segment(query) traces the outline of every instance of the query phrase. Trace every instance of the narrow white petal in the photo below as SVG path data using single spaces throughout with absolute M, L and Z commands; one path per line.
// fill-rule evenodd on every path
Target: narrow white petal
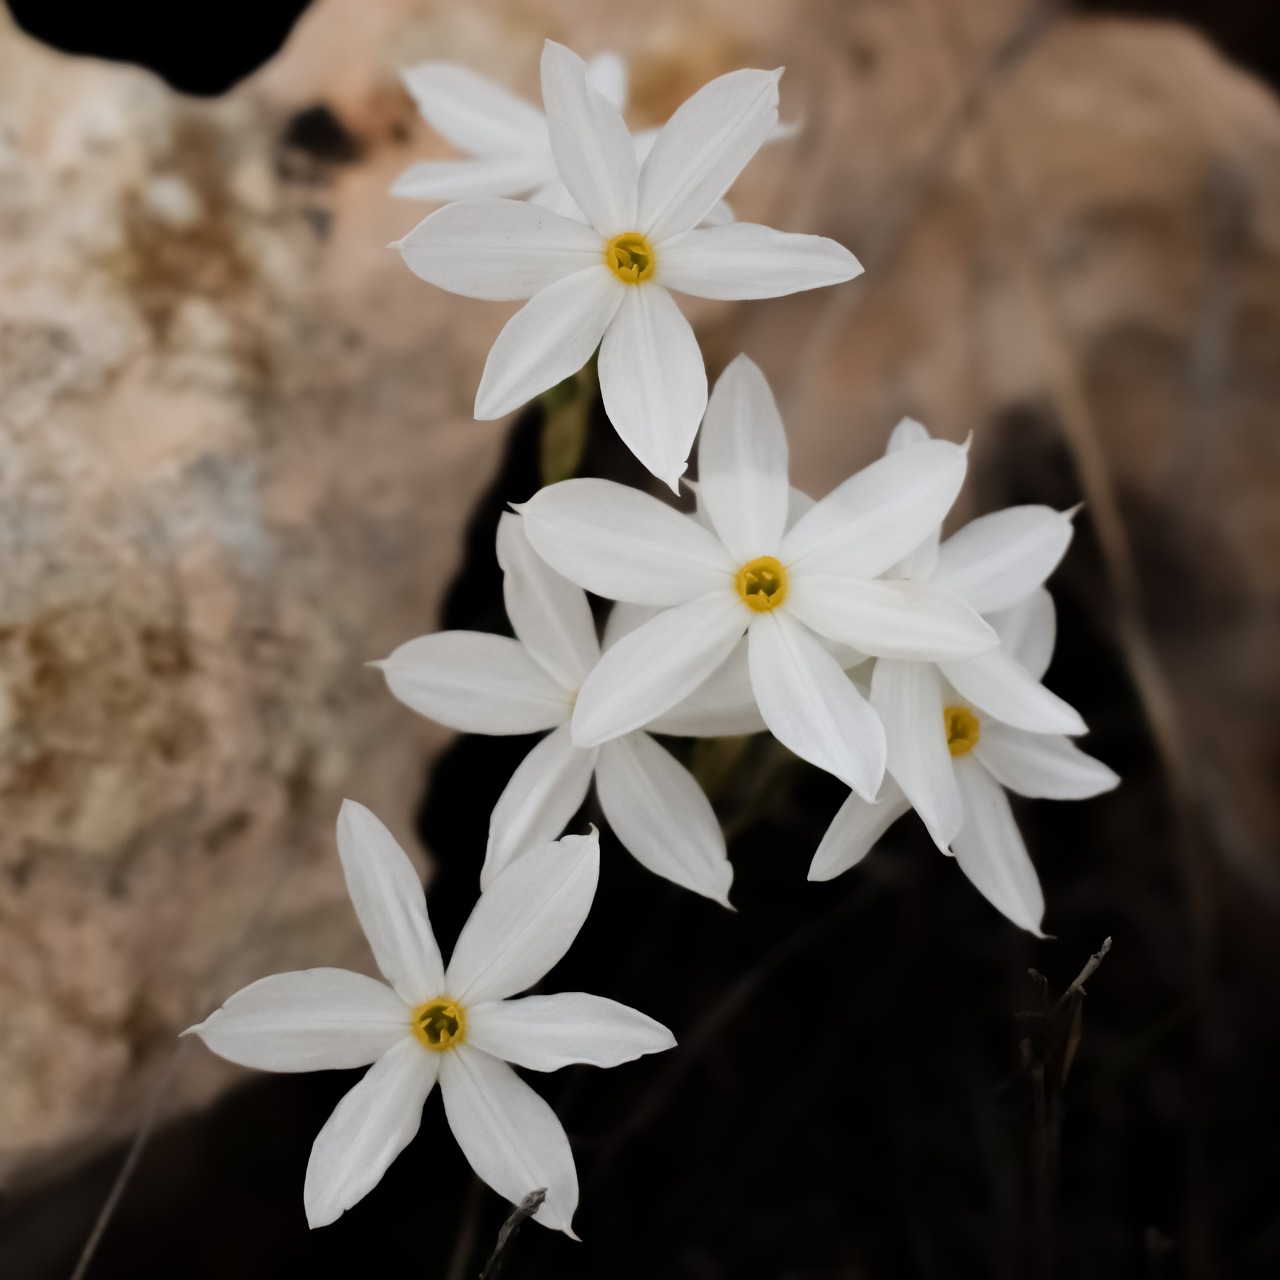
M 450 631 L 417 638 L 398 647 L 388 658 L 376 664 L 382 670 L 392 695 L 417 712 L 461 732 L 497 735 L 531 733 L 551 728 L 567 720 L 572 704 L 572 691 L 560 685 L 538 664 L 519 641 L 507 637 L 468 631 Z
M 533 1217 L 538 1223 L 573 1236 L 571 1221 L 578 1202 L 578 1184 L 572 1153 L 563 1128 L 549 1105 L 506 1064 L 481 1050 L 464 1045 L 441 1056 L 441 1089 L 446 1115 L 455 1138 L 474 1171 L 490 1187 L 514 1204 L 535 1190 L 546 1188 L 546 1198 Z
M 730 300 L 778 297 L 841 283 L 859 275 L 863 269 L 854 255 L 835 241 L 818 235 L 788 233 L 752 223 L 733 223 L 721 226 L 696 228 L 661 244 L 659 263 L 662 283 L 668 288 L 699 297 Z
M 544 150 L 492 158 L 417 162 L 404 171 L 391 186 L 390 194 L 399 198 L 437 201 L 463 201 L 518 198 L 541 187 L 557 175 L 548 144 Z
M 934 660 L 980 654 L 993 648 L 999 639 L 993 629 L 958 596 L 925 584 L 904 580 L 859 581 L 831 575 L 794 573 L 786 605 L 803 621 L 821 634 L 869 655 L 905 659 Z
M 599 865 L 599 839 L 593 829 L 589 836 L 569 836 L 521 854 L 502 871 L 481 894 L 459 938 L 447 970 L 446 984 L 451 996 L 465 1004 L 504 998 L 524 990 L 540 979 L 567 951 L 588 913 L 596 890 Z
M 847 677 L 836 660 L 804 625 L 780 609 L 755 618 L 748 633 L 750 675 L 762 715 L 773 736 L 796 754 L 835 775 L 866 799 L 874 798 L 884 776 L 886 753 L 884 730 L 877 715 Z
M 1070 543 L 1073 529 L 1070 516 L 1046 506 L 1030 505 L 1010 508 L 973 520 L 941 545 L 932 582 L 960 595 L 983 615 L 1012 608 L 1042 584 L 1060 562 Z
M 581 687 L 572 722 L 574 741 L 581 746 L 594 746 L 645 725 L 692 694 L 728 656 L 745 629 L 747 611 L 733 590 L 721 590 L 664 611 L 611 647 Z
M 1054 734 L 1032 734 L 991 721 L 982 724 L 974 753 L 978 760 L 1001 785 L 1023 796 L 1059 800 L 1087 799 L 1113 789 L 1121 780 L 1109 767 L 1082 751 L 1067 737 Z
M 699 225 L 703 227 L 710 227 L 721 226 L 733 223 L 736 216 L 732 207 L 725 200 L 719 200 L 706 214 Z
M 1000 647 L 974 657 L 940 663 L 942 673 L 962 697 L 972 703 L 976 709 L 1013 727 L 1035 733 L 1084 734 L 1086 727 L 1078 712 L 1062 699 L 1030 676 L 1027 671 Z
M 740 70 L 710 81 L 681 105 L 661 130 L 639 173 L 638 227 L 656 243 L 696 226 L 729 188 L 777 124 L 779 71 Z
M 636 230 L 638 171 L 632 139 L 617 107 L 589 82 L 586 63 L 566 47 L 547 40 L 542 54 L 542 89 L 552 148 L 562 180 L 593 226 L 605 236 Z
M 540 490 L 521 508 L 527 536 L 538 554 L 569 580 L 600 596 L 639 604 L 669 606 L 730 586 L 737 566 L 717 538 L 690 518 L 648 494 L 611 481 L 584 478 L 564 481 Z
M 626 109 L 628 95 L 628 69 L 625 60 L 615 52 L 604 51 L 586 60 L 586 73 L 588 81 L 620 112 Z
M 476 1005 L 467 1012 L 467 1043 L 496 1058 L 530 1070 L 550 1071 L 578 1063 L 608 1068 L 676 1046 L 675 1038 L 666 1027 L 641 1012 L 607 998 L 583 993 L 561 993 Z
M 597 791 L 604 816 L 623 845 L 644 866 L 655 874 L 727 906 L 733 873 L 720 825 L 710 804 L 694 777 L 646 732 L 632 732 L 601 746 L 596 777 Z
M 547 144 L 546 119 L 537 108 L 493 82 L 460 65 L 428 61 L 403 71 L 404 84 L 415 100 L 423 116 L 434 129 L 461 150 L 478 156 L 500 156 Z
M 925 824 L 938 847 L 946 853 L 963 820 L 963 808 L 945 730 L 942 683 L 933 663 L 882 659 L 875 664 L 871 684 L 871 703 L 883 722 L 887 745 L 887 768 Z
M 910 804 L 890 776 L 886 777 L 879 799 L 871 803 L 854 793 L 846 799 L 827 830 L 811 863 L 807 878 L 811 881 L 824 881 L 834 878 L 861 861 L 894 822 L 910 810 Z
M 715 386 L 708 405 L 698 448 L 698 507 L 705 512 L 728 551 L 741 563 L 758 556 L 776 553 L 786 526 L 790 491 L 788 483 L 788 451 L 785 432 L 771 389 L 760 368 L 745 355 L 739 355 L 726 369 Z
M 814 508 L 816 501 L 808 495 L 791 486 L 788 496 L 788 506 L 786 522 L 786 529 L 790 529 L 801 518 Z
M 602 339 L 598 367 L 602 400 L 610 422 L 632 453 L 655 475 L 676 491 L 707 403 L 707 381 L 702 355 L 692 328 L 669 293 L 659 285 L 652 283 L 635 286 L 621 285 L 625 296 Z
M 621 302 L 624 287 L 602 262 L 556 281 L 536 294 L 505 324 L 488 356 L 473 410 L 478 420 L 491 420 L 502 416 L 581 369 L 592 356 Z
M 916 419 L 904 416 L 896 425 L 890 434 L 886 449 L 886 454 L 895 453 L 914 445 L 928 442 L 932 438 L 927 428 Z
M 221 1008 L 184 1034 L 197 1034 L 213 1052 L 230 1061 L 253 1068 L 281 1072 L 344 1069 L 368 1065 L 409 1033 L 409 1007 L 390 987 L 370 977 L 340 969 L 318 968 L 269 976 L 255 982 L 230 997 Z
M 631 602 L 618 601 L 613 603 L 605 623 L 601 643 L 602 650 L 606 650 L 624 636 L 653 618 L 661 610 L 660 606 L 636 604 Z
M 558 838 L 586 798 L 595 765 L 595 750 L 574 747 L 568 723 L 564 723 L 535 746 L 518 767 L 500 797 L 490 817 L 488 843 L 480 879 L 481 891 L 488 889 L 496 876 L 520 854 Z
M 564 688 L 575 691 L 598 659 L 600 651 L 590 606 L 582 589 L 559 574 L 538 556 L 529 542 L 520 516 L 507 511 L 500 518 L 497 536 L 497 557 L 504 574 L 503 592 L 506 611 L 518 638 L 539 664 Z
M 1043 896 L 1037 876 L 1003 790 L 971 755 L 957 758 L 956 771 L 965 807 L 965 821 L 952 846 L 956 860 L 964 874 L 997 909 L 1019 926 L 1039 936 L 1044 909 Z
M 439 1056 L 426 1050 L 410 1035 L 388 1050 L 341 1100 L 315 1140 L 305 1176 L 304 1203 L 309 1226 L 313 1229 L 332 1223 L 376 1186 L 389 1166 L 419 1131 L 423 1106 L 437 1079 Z
M 1042 680 L 1051 660 L 1056 640 L 1056 612 L 1052 597 L 1046 589 L 1042 587 L 1035 590 L 1020 603 L 1011 609 L 992 614 L 987 618 L 1000 637 L 1002 648 L 1037 680 Z
M 923 541 L 886 572 L 886 576 L 893 578 L 904 578 L 919 581 L 929 581 L 936 567 L 941 530 L 940 523 Z M 929 432 L 920 422 L 904 416 L 891 433 L 886 450 L 887 454 L 898 452 L 912 445 L 926 442 L 931 439 Z
M 645 727 L 650 732 L 677 736 L 706 737 L 734 736 L 759 732 L 765 729 L 751 684 L 748 660 L 748 643 L 744 635 L 722 664 L 683 701 L 647 723 Z
M 410 860 L 381 821 L 368 808 L 348 799 L 343 801 L 337 823 L 337 842 L 348 892 L 381 972 L 400 997 L 413 1006 L 442 992 L 444 971 L 440 954 L 429 920 L 422 883 Z
M 965 475 L 966 449 L 937 439 L 907 448 L 870 463 L 819 502 L 786 533 L 779 559 L 800 571 L 872 578 L 886 570 L 927 538 L 941 523 L 959 491 Z

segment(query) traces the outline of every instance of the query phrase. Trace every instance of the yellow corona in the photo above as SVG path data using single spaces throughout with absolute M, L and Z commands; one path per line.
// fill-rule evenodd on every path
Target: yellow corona
M 637 285 L 648 280 L 653 276 L 656 266 L 654 251 L 650 242 L 642 233 L 628 232 L 613 237 L 606 244 L 604 253 L 605 263 L 621 281 L 627 284 Z
M 967 707 L 957 705 L 945 707 L 943 714 L 949 752 L 954 758 L 968 754 L 979 741 L 980 733 L 980 724 L 977 716 Z
M 454 1048 L 464 1040 L 466 1020 L 462 1007 L 447 997 L 438 997 L 418 1006 L 411 1015 L 411 1026 L 414 1035 L 425 1048 L 434 1052 L 444 1052 Z
M 787 594 L 787 572 L 782 563 L 772 556 L 760 556 L 746 563 L 736 573 L 735 584 L 740 597 L 747 606 L 756 611 L 765 612 L 776 608 L 783 603 Z

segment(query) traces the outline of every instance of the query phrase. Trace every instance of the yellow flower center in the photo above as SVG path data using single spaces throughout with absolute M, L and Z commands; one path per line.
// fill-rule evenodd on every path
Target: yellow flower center
M 454 1048 L 464 1040 L 466 1023 L 464 1011 L 460 1005 L 446 997 L 437 997 L 422 1004 L 412 1011 L 411 1026 L 414 1035 L 425 1048 L 434 1052 L 444 1052 Z
M 943 717 L 947 735 L 947 744 L 950 753 L 954 758 L 968 754 L 980 739 L 980 724 L 977 716 L 967 707 L 957 705 L 944 708 Z
M 741 566 L 737 572 L 735 580 L 736 589 L 746 605 L 754 610 L 762 612 L 771 610 L 782 604 L 787 594 L 787 572 L 782 563 L 772 556 L 760 556 Z
M 627 232 L 614 237 L 605 245 L 604 258 L 606 264 L 621 281 L 634 285 L 647 281 L 654 273 L 656 262 L 652 245 L 643 234 L 636 232 Z

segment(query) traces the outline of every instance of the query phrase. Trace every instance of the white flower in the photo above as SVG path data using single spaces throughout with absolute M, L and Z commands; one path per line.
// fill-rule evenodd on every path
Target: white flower
M 1055 631 L 1053 603 L 1041 584 L 1058 564 L 1072 536 L 1071 514 L 1030 505 L 1008 509 L 973 521 L 940 546 L 935 535 L 897 568 L 906 577 L 946 588 L 986 615 L 1002 639 L 1001 646 L 976 657 L 937 663 L 881 659 L 871 675 L 871 701 L 886 728 L 888 780 L 876 804 L 852 794 L 835 818 L 811 863 L 810 880 L 831 879 L 861 859 L 895 819 L 914 807 L 942 852 L 953 853 L 965 874 L 998 909 L 1019 925 L 1038 934 L 1044 908 L 1040 885 L 1001 787 L 1029 796 L 1063 799 L 1085 798 L 1113 788 L 1119 780 L 1109 768 L 1078 750 L 1065 735 L 1086 732 L 1078 712 L 1039 683 L 1051 656 Z M 918 446 L 928 436 L 919 425 L 906 420 L 895 433 L 890 452 Z
M 565 954 L 588 914 L 598 882 L 597 836 L 571 837 L 526 853 L 481 894 L 445 970 L 430 924 L 420 882 L 410 862 L 382 823 L 367 808 L 346 800 L 338 819 L 338 843 L 348 890 L 385 982 L 346 970 L 322 968 L 269 976 L 241 990 L 191 1031 L 221 1056 L 244 1066 L 290 1072 L 372 1066 L 341 1101 L 315 1140 L 306 1175 L 303 1199 L 311 1228 L 329 1224 L 368 1193 L 418 1131 L 424 1102 L 438 1079 L 449 1126 L 475 1172 L 493 1189 L 513 1202 L 544 1186 L 548 1195 L 534 1218 L 569 1235 L 578 1197 L 576 1170 L 566 1134 L 550 1107 L 507 1064 L 544 1072 L 577 1062 L 609 1067 L 674 1046 L 674 1038 L 661 1024 L 612 1000 L 580 993 L 507 999 L 536 982 Z
M 392 693 L 415 711 L 464 732 L 515 735 L 552 729 L 517 768 L 493 811 L 481 884 L 483 889 L 523 850 L 558 836 L 583 802 L 594 775 L 603 814 L 625 847 L 650 871 L 725 904 L 733 873 L 716 815 L 692 774 L 641 728 L 601 745 L 575 746 L 569 725 L 578 691 L 601 655 L 586 594 L 546 565 L 527 542 L 521 517 L 507 512 L 499 523 L 497 548 L 504 575 L 504 599 L 517 639 L 466 631 L 443 632 L 409 641 L 379 663 Z M 753 732 L 762 728 L 747 679 L 745 651 L 730 656 L 695 697 L 647 726 L 657 732 L 698 736 Z M 615 609 L 605 633 L 606 648 L 640 620 L 631 610 Z
M 542 64 L 544 102 L 556 166 L 589 226 L 519 201 L 473 200 L 449 204 L 432 214 L 396 246 L 418 276 L 455 293 L 493 300 L 529 299 L 503 330 L 491 351 L 476 398 L 475 415 L 496 419 L 580 369 L 599 345 L 599 377 L 604 407 L 617 432 L 640 461 L 674 489 L 685 465 L 707 398 L 706 370 L 692 329 L 668 289 L 721 300 L 771 297 L 846 281 L 862 270 L 853 255 L 831 240 L 741 223 L 710 227 L 697 226 L 776 126 L 779 72 L 743 70 L 716 79 L 686 101 L 659 133 L 643 165 L 637 165 L 634 144 L 616 107 L 588 82 L 583 61 L 561 45 L 547 41 Z
M 727 657 L 747 632 L 750 682 L 764 722 L 782 743 L 870 799 L 882 782 L 886 740 L 879 720 L 823 639 L 875 656 L 937 660 L 976 655 L 996 644 L 996 633 L 960 598 L 933 585 L 877 579 L 935 529 L 956 497 L 965 473 L 966 449 L 931 440 L 876 462 L 838 487 L 788 527 L 787 441 L 770 390 L 759 368 L 742 355 L 726 370 L 711 397 L 699 445 L 699 501 L 712 529 L 641 492 L 599 479 L 571 480 L 545 488 L 522 507 L 529 539 L 539 554 L 573 582 L 609 598 L 666 608 L 611 647 L 583 683 L 572 719 L 573 741 L 590 747 L 629 732 L 688 697 Z

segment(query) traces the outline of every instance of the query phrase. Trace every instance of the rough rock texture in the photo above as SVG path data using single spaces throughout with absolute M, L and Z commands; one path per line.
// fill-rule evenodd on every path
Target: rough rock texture
M 383 194 L 409 159 L 446 152 L 415 120 L 395 68 L 424 56 L 459 59 L 536 96 L 538 45 L 549 34 L 584 51 L 618 47 L 633 61 L 634 123 L 657 121 L 709 76 L 739 65 L 787 65 L 783 113 L 806 118 L 805 135 L 760 157 L 732 195 L 741 215 L 836 236 L 865 258 L 868 276 L 837 291 L 741 306 L 691 303 L 713 371 L 742 348 L 761 360 L 778 387 L 800 484 L 820 493 L 875 454 L 904 411 L 955 438 L 975 432 L 973 501 L 1080 497 L 1010 227 L 1022 224 L 1045 278 L 1122 504 L 1202 801 L 1212 805 L 1220 844 L 1256 884 L 1273 883 L 1277 835 L 1279 511 L 1280 104 L 1184 29 L 1108 20 L 1028 27 L 1015 0 L 822 3 L 654 0 L 640 22 L 618 24 L 615 7 L 542 0 L 460 6 L 409 0 L 320 0 L 273 63 L 217 104 L 182 101 L 143 72 L 54 56 L 0 25 L 0 1055 L 0 1170 L 16 1177 L 128 1131 L 177 1031 L 250 976 L 299 963 L 368 963 L 338 879 L 331 827 L 340 795 L 366 799 L 406 837 L 426 761 L 445 739 L 395 706 L 360 662 L 431 626 L 471 508 L 502 448 L 501 428 L 470 421 L 470 400 L 503 308 L 442 296 L 413 279 L 385 248 L 420 212 Z M 209 1096 L 232 1077 L 201 1053 L 190 1056 L 168 1097 L 175 1108 Z

